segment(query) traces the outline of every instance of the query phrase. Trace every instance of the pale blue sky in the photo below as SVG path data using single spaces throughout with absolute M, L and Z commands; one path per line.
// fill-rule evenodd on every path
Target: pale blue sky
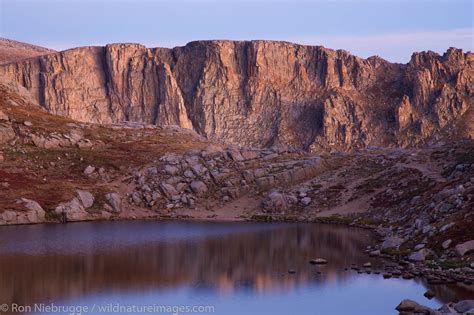
M 451 46 L 474 51 L 473 26 L 473 0 L 362 0 L 298 0 L 276 1 L 268 0 L 252 1 L 222 0 L 218 1 L 186 0 L 163 1 L 141 0 L 116 1 L 112 0 L 0 0 L 0 36 L 27 42 L 60 50 L 79 46 L 98 45 L 115 42 L 139 42 L 151 47 L 171 47 L 184 44 L 192 40 L 207 39 L 265 39 L 282 40 L 347 50 L 362 57 L 378 55 L 391 61 L 408 62 L 412 51 L 433 50 L 441 53 Z

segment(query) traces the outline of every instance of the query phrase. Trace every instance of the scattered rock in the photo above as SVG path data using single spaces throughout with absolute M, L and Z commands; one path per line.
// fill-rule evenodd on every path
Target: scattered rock
M 406 299 L 404 300 L 402 300 L 398 306 L 396 308 L 397 311 L 402 312 L 407 312 L 414 311 L 415 309 L 418 305 L 418 303 L 412 300 Z
M 452 242 L 452 241 L 453 240 L 449 239 L 447 240 L 442 243 L 442 248 L 445 249 L 449 248 Z
M 91 174 L 95 172 L 95 167 L 94 167 L 90 165 L 86 167 L 84 171 L 84 175 L 88 176 L 93 175 Z
M 25 120 L 24 125 L 29 127 L 33 125 L 30 121 L 26 121 Z
M 281 212 L 287 209 L 288 206 L 284 195 L 278 192 L 275 191 L 270 193 L 264 201 L 263 204 L 263 208 L 268 211 L 273 212 Z
M 301 199 L 301 203 L 304 205 L 309 205 L 311 202 L 312 201 L 311 198 L 307 197 L 305 197 Z
M 424 248 L 420 250 L 411 254 L 410 255 L 408 259 L 411 261 L 420 262 L 420 261 L 424 261 L 426 258 L 430 253 L 430 251 Z
M 167 183 L 161 183 L 160 186 L 160 188 L 163 193 L 168 199 L 172 199 L 173 197 L 178 195 L 178 191 L 171 185 Z
M 403 239 L 397 236 L 391 236 L 384 241 L 381 246 L 382 249 L 394 248 L 398 248 L 404 241 Z

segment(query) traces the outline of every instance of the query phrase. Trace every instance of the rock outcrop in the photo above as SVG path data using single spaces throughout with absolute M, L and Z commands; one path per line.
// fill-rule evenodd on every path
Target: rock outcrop
M 319 46 L 305 46 L 285 42 L 263 41 L 197 41 L 174 49 L 156 48 L 149 49 L 139 44 L 113 44 L 102 47 L 84 47 L 51 54 L 16 63 L 0 66 L 0 78 L 15 82 L 29 90 L 35 100 L 49 112 L 85 122 L 106 123 L 133 121 L 190 128 L 213 140 L 248 146 L 266 146 L 284 144 L 306 149 L 316 150 L 332 147 L 344 149 L 370 145 L 381 146 L 401 145 L 408 146 L 438 140 L 441 131 L 459 137 L 472 137 L 473 128 L 469 128 L 472 121 L 474 54 L 451 48 L 442 56 L 432 52 L 415 53 L 408 64 L 394 64 L 377 57 L 362 59 L 341 50 L 336 51 Z

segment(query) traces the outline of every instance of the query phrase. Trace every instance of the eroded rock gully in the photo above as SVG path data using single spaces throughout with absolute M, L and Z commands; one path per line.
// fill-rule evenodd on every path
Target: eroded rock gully
M 333 50 L 318 46 L 304 46 L 285 42 L 265 41 L 197 41 L 174 49 L 156 48 L 150 49 L 138 44 L 113 44 L 102 47 L 84 47 L 46 55 L 16 63 L 0 66 L 0 77 L 25 87 L 36 101 L 50 112 L 84 122 L 113 123 L 126 120 L 164 125 L 176 125 L 193 129 L 212 140 L 242 145 L 263 147 L 283 143 L 298 148 L 317 150 L 332 147 L 345 149 L 370 145 L 381 146 L 406 146 L 435 141 L 444 136 L 457 137 L 472 137 L 473 66 L 474 54 L 451 48 L 442 56 L 432 52 L 415 53 L 408 64 L 394 64 L 377 57 L 362 59 L 341 50 Z

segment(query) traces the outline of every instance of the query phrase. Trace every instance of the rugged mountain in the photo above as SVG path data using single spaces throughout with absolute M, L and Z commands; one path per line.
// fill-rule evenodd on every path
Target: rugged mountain
M 174 124 L 191 128 L 213 140 L 250 146 L 263 146 L 283 144 L 314 150 L 331 147 L 346 149 L 371 145 L 379 146 L 414 145 L 436 140 L 442 136 L 459 137 L 472 137 L 474 54 L 451 48 L 442 56 L 432 52 L 415 53 L 408 64 L 394 64 L 377 57 L 362 59 L 341 50 L 336 51 L 319 46 L 304 46 L 285 42 L 263 41 L 197 41 L 174 49 L 156 48 L 149 49 L 139 44 L 113 44 L 102 47 L 84 47 L 51 54 L 16 63 L 0 66 L 0 78 L 17 83 L 29 90 L 38 103 L 52 113 L 69 117 L 83 122 L 112 123 L 125 120 L 158 124 Z
M 42 55 L 54 53 L 56 52 L 54 50 L 13 40 L 8 39 L 0 37 L 0 65 L 19 61 L 25 59 Z

